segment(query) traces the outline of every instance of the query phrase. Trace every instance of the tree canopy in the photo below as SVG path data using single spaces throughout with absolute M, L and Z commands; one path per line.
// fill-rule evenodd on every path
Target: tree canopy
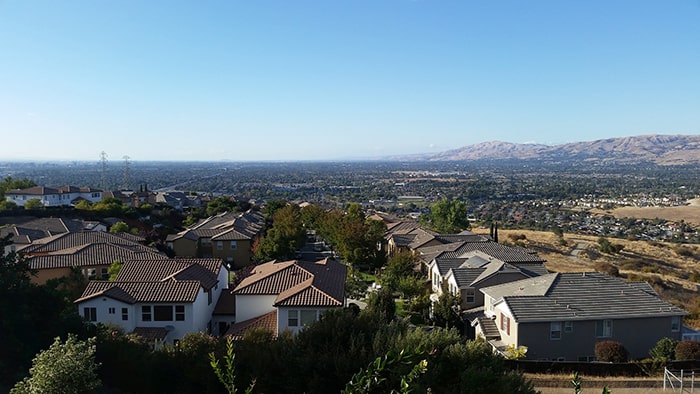
M 94 337 L 82 342 L 74 335 L 69 335 L 64 344 L 58 336 L 48 349 L 41 352 L 34 358 L 30 372 L 30 376 L 19 382 L 15 386 L 10 392 L 14 394 L 53 393 L 88 393 L 93 392 L 101 387 L 101 382 L 97 374 L 98 365 L 95 361 L 96 341 Z
M 470 226 L 468 219 L 468 208 L 464 202 L 456 200 L 451 200 L 444 196 L 442 199 L 431 206 L 429 213 L 421 217 L 421 223 L 439 233 L 456 233 L 464 230 L 468 230 Z

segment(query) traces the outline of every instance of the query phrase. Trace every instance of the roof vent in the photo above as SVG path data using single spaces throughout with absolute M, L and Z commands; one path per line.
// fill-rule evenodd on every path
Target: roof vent
M 570 305 L 568 303 L 566 306 L 567 309 L 570 309 Z
M 583 272 L 582 275 L 582 277 L 586 277 L 586 272 Z

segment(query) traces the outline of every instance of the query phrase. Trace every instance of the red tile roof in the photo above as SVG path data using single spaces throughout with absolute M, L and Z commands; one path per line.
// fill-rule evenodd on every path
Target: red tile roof
M 83 294 L 80 298 L 75 301 L 77 303 L 101 296 L 112 298 L 130 304 L 147 302 L 190 303 L 195 301 L 200 288 L 200 283 L 196 281 L 140 282 L 94 281 L 90 281 Z
M 251 329 L 258 328 L 268 331 L 275 337 L 278 335 L 277 328 L 277 310 L 275 310 L 266 314 L 244 321 L 233 324 L 228 330 L 225 335 L 230 336 L 237 340 L 242 339 L 245 332 Z
M 315 262 L 311 262 L 296 260 L 281 262 L 274 261 L 257 266 L 251 276 L 244 279 L 234 290 L 234 294 L 245 295 L 278 295 L 274 305 L 279 306 L 343 306 L 345 297 L 346 266 L 332 259 L 325 259 Z

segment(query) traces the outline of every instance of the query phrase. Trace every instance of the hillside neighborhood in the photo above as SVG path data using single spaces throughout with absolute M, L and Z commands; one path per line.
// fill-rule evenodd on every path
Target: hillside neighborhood
M 35 273 L 30 280 L 39 284 L 70 275 L 75 269 L 89 282 L 75 304 L 85 321 L 120 327 L 125 332 L 142 336 L 157 346 L 176 345 L 186 334 L 198 332 L 240 338 L 251 328 L 268 330 L 274 337 L 287 330 L 293 334 L 319 320 L 326 309 L 348 307 L 346 293 L 347 263 L 327 257 L 310 261 L 296 259 L 254 262 L 254 245 L 269 226 L 260 210 L 224 212 L 210 216 L 167 236 L 164 243 L 171 256 L 145 243 L 145 238 L 127 233 L 110 233 L 108 222 L 55 218 L 41 218 L 3 227 L 0 233 L 13 239 L 9 250 L 20 253 Z M 490 237 L 465 231 L 444 235 L 423 227 L 417 222 L 377 212 L 367 218 L 384 224 L 385 228 L 381 249 L 389 256 L 405 253 L 413 256 L 414 268 L 429 286 L 433 304 L 447 291 L 459 300 L 454 307 L 462 322 L 461 332 L 469 338 L 483 337 L 495 351 L 505 355 L 509 347 L 527 347 L 529 360 L 592 361 L 594 344 L 601 339 L 618 341 L 628 349 L 631 358 L 643 358 L 660 339 L 669 338 L 679 341 L 695 333 L 682 325 L 683 310 L 660 299 L 649 284 L 624 281 L 598 273 L 568 274 L 549 273 L 542 258 L 525 247 L 502 245 Z M 8 191 L 5 198 L 20 205 L 36 198 L 46 205 L 76 205 L 84 201 L 98 202 L 104 192 L 92 189 L 69 186 Z M 137 196 L 153 196 L 141 191 L 124 200 L 135 206 L 145 203 Z M 162 199 L 180 210 L 185 197 Z M 110 268 L 116 261 L 121 266 L 117 274 L 110 278 Z M 643 338 L 633 328 L 645 327 Z M 577 346 L 561 347 L 562 339 Z

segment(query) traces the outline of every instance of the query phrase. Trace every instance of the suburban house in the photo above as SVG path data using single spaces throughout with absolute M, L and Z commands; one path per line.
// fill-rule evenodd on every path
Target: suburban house
M 6 191 L 5 196 L 6 200 L 13 202 L 19 206 L 24 206 L 28 200 L 39 199 L 44 207 L 63 206 L 73 206 L 79 202 L 85 200 L 92 202 L 98 202 L 102 200 L 102 190 L 85 187 L 81 188 L 73 186 L 62 186 L 55 188 L 38 186 L 22 189 L 15 189 Z
M 106 231 L 106 227 L 95 222 L 84 221 L 75 219 L 49 218 L 25 219 L 21 218 L 17 218 L 18 220 L 10 225 L 0 228 L 0 237 L 10 236 L 12 244 L 6 247 L 6 252 L 13 251 L 29 244 L 42 238 L 69 232 L 90 231 Z
M 103 232 L 68 232 L 42 238 L 17 248 L 17 252 L 25 256 L 31 269 L 36 270 L 36 275 L 31 276 L 32 283 L 44 284 L 49 280 L 69 276 L 74 268 L 80 269 L 83 275 L 88 279 L 108 279 L 108 268 L 115 260 L 124 261 L 138 258 L 156 260 L 168 258 L 156 249 L 140 244 L 144 239 L 134 235 L 124 233 L 120 234 L 114 234 Z
M 177 234 L 169 234 L 166 240 L 167 244 L 174 252 L 176 256 L 206 258 L 210 257 L 222 259 L 233 269 L 243 267 L 250 264 L 253 255 L 252 248 L 254 240 L 260 235 L 265 223 L 262 212 L 250 210 L 244 213 L 228 212 L 219 214 L 203 220 Z
M 222 291 L 228 288 L 228 270 L 220 259 L 147 259 L 125 261 L 115 281 L 90 281 L 82 296 L 75 301 L 81 314 L 87 321 L 118 326 L 128 333 L 135 333 L 155 341 L 176 344 L 178 340 L 188 333 L 197 332 L 212 332 L 212 318 L 213 312 Z
M 682 318 L 687 312 L 661 299 L 647 282 L 626 282 L 608 275 L 594 272 L 578 273 L 554 273 L 480 289 L 485 299 L 484 314 L 471 321 L 478 335 L 485 337 L 495 350 L 503 351 L 510 345 L 528 347 L 527 358 L 537 360 L 594 361 L 594 348 L 597 341 L 610 340 L 622 343 L 629 353 L 629 359 L 645 358 L 660 339 L 668 337 L 678 340 L 682 338 Z
M 442 292 L 442 283 L 446 283 L 446 288 L 453 294 L 461 298 L 460 308 L 464 311 L 484 305 L 483 293 L 478 290 L 482 288 L 528 278 L 549 273 L 542 264 L 522 267 L 502 261 L 480 251 L 466 252 L 461 258 L 447 260 L 435 265 L 438 271 L 448 269 L 444 275 L 431 275 L 436 282 L 432 284 L 434 292 L 439 296 Z
M 317 321 L 322 313 L 328 309 L 346 306 L 345 294 L 346 266 L 332 259 L 327 258 L 314 262 L 295 260 L 279 262 L 275 260 L 261 265 L 255 266 L 250 276 L 244 279 L 235 288 L 232 293 L 235 297 L 235 323 L 229 328 L 227 335 L 241 338 L 245 331 L 255 327 L 266 329 L 276 336 L 287 330 L 295 334 L 306 325 Z
M 436 247 L 424 248 L 420 250 L 423 258 L 432 257 L 427 263 L 427 269 L 432 291 L 437 294 L 441 294 L 443 285 L 446 281 L 450 270 L 462 269 L 484 269 L 489 262 L 493 260 L 494 264 L 490 265 L 489 272 L 500 263 L 507 264 L 507 266 L 499 266 L 499 279 L 504 280 L 508 277 L 518 277 L 511 275 L 503 275 L 512 267 L 528 277 L 540 275 L 549 273 L 544 266 L 545 260 L 525 248 L 507 246 L 489 240 L 487 241 L 476 240 L 451 243 Z M 452 272 L 453 284 L 457 284 L 455 273 Z M 468 278 L 460 278 L 460 283 L 464 284 Z M 481 300 L 480 296 L 476 299 Z M 462 271 L 461 275 L 466 271 Z

